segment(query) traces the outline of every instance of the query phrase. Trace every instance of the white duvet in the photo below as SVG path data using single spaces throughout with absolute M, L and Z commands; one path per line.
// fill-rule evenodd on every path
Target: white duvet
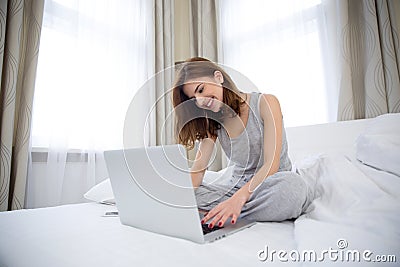
M 306 253 L 307 260 L 303 262 L 303 266 L 307 266 L 320 259 L 324 259 L 323 265 L 334 264 L 339 262 L 344 265 L 358 265 L 382 266 L 386 264 L 377 261 L 393 261 L 395 256 L 398 263 L 390 263 L 394 265 L 399 265 L 400 259 L 400 177 L 364 165 L 355 160 L 351 161 L 343 156 L 319 156 L 302 161 L 297 167 L 304 178 L 315 184 L 315 199 L 310 206 L 307 212 L 295 221 L 294 235 L 299 253 L 310 250 L 315 251 L 316 260 Z M 297 254 L 292 251 L 292 255 L 295 259 Z M 285 257 L 290 261 L 290 254 Z

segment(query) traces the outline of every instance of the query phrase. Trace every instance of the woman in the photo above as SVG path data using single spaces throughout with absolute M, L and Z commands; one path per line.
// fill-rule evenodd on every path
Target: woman
M 234 224 L 239 217 L 260 221 L 280 221 L 298 217 L 309 204 L 310 192 L 304 180 L 297 174 L 291 171 L 291 163 L 288 157 L 287 145 L 281 110 L 278 99 L 272 95 L 256 93 L 246 93 L 239 91 L 230 77 L 221 67 L 206 59 L 197 57 L 187 60 L 179 70 L 173 90 L 173 103 L 176 119 L 176 134 L 178 142 L 192 149 L 196 141 L 200 142 L 194 163 L 191 170 L 191 176 L 199 209 L 209 210 L 201 223 L 210 222 L 208 227 L 223 226 L 228 219 Z M 235 164 L 231 181 L 222 185 L 202 184 L 204 174 L 210 160 L 217 138 L 228 158 Z

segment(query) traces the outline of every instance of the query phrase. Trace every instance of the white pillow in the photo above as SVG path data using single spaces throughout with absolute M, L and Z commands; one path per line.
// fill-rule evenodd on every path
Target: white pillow
M 207 169 L 204 175 L 203 182 L 203 183 L 208 184 L 229 184 L 229 181 L 232 177 L 234 166 L 232 165 L 233 166 L 229 166 L 217 172 L 213 171 L 209 171 Z
M 107 179 L 92 187 L 89 191 L 84 194 L 84 197 L 89 200 L 92 201 L 105 204 L 115 204 L 114 194 L 113 193 L 110 181 L 110 179 Z
M 400 176 L 400 113 L 395 113 L 393 114 L 387 114 L 379 116 L 370 122 L 363 133 L 356 139 L 356 157 L 363 163 L 384 171 L 390 172 L 399 176 Z

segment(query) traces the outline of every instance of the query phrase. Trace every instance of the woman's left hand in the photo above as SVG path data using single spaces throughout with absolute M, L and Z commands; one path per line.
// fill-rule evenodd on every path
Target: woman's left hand
M 238 190 L 237 192 L 228 199 L 222 202 L 208 212 L 201 222 L 203 224 L 212 219 L 212 220 L 209 224 L 209 228 L 213 228 L 215 226 L 222 227 L 225 223 L 227 219 L 231 218 L 231 222 L 232 224 L 236 223 L 237 219 L 241 212 L 242 208 L 247 201 L 249 197 L 249 193 L 242 190 Z

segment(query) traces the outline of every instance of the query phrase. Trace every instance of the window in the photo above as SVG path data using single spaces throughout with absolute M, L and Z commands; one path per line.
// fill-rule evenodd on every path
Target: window
M 152 68 L 148 60 L 152 41 L 150 31 L 152 16 L 152 3 L 148 1 L 112 0 L 46 0 L 40 46 L 33 114 L 32 147 L 41 147 L 58 146 L 70 149 L 75 148 L 83 149 L 90 148 L 113 148 L 122 146 L 122 135 L 125 112 L 135 92 L 151 73 Z
M 319 0 L 300 1 L 296 0 L 269 1 L 255 0 L 241 0 L 237 1 L 221 0 L 220 5 L 220 27 L 223 57 L 224 64 L 238 70 L 249 78 L 258 88 L 260 92 L 273 94 L 277 96 L 280 101 L 285 122 L 285 126 L 295 126 L 322 123 L 336 120 L 336 104 L 331 101 L 337 101 L 334 92 L 328 90 L 329 86 L 326 82 L 326 65 L 324 54 L 326 54 L 325 42 L 324 13 Z

